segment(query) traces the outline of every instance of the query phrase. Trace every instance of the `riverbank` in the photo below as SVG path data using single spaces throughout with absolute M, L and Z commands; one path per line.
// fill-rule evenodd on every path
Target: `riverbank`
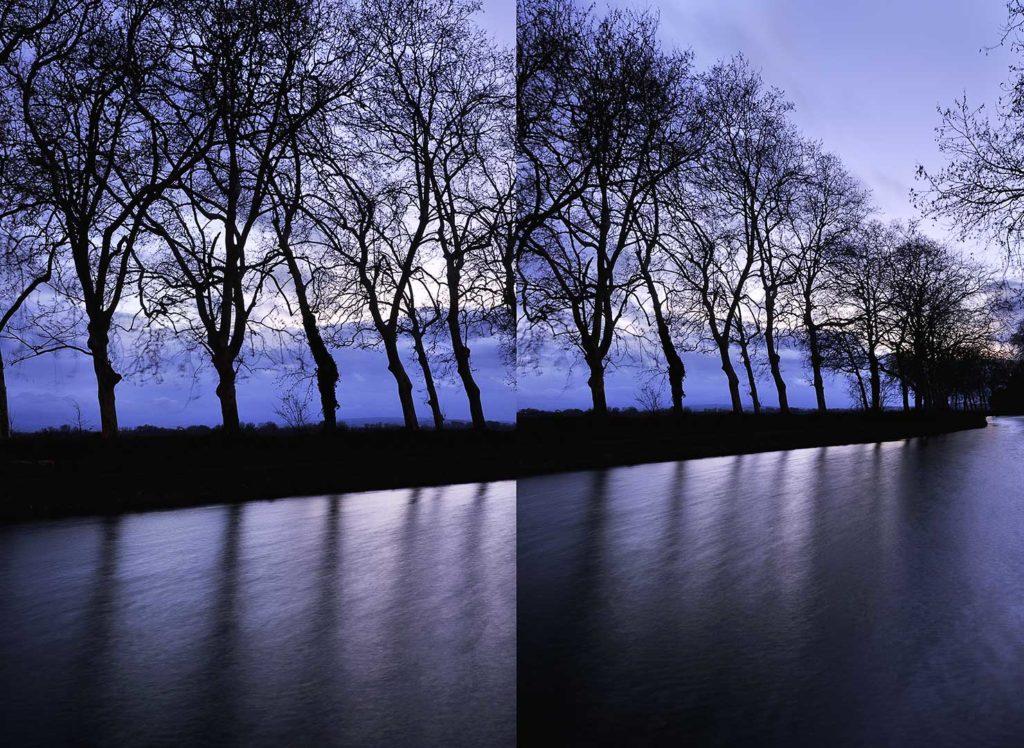
M 395 427 L 345 429 L 331 435 L 312 432 L 250 433 L 231 438 L 216 432 L 194 434 L 167 432 L 148 434 L 124 434 L 109 442 L 92 433 L 47 433 L 20 435 L 0 445 L 0 522 L 86 515 L 98 515 L 297 496 L 512 479 L 516 476 L 513 455 L 515 432 L 509 427 L 497 426 L 481 433 L 465 428 L 411 433 Z
M 878 414 L 844 411 L 823 414 L 804 412 L 787 414 L 769 413 L 758 415 L 715 412 L 696 412 L 675 416 L 669 413 L 612 413 L 602 420 L 587 412 L 553 412 L 525 411 L 520 413 L 517 425 L 518 442 L 517 467 L 520 476 L 791 449 L 899 440 L 985 427 L 988 423 L 984 414 L 959 412 L 925 413 L 886 412 Z
M 520 414 L 516 429 L 501 425 L 479 433 L 466 428 L 413 432 L 389 427 L 346 429 L 332 435 L 310 432 L 248 433 L 231 438 L 217 432 L 191 433 L 167 432 L 125 434 L 110 442 L 90 433 L 46 433 L 21 435 L 0 446 L 0 522 L 88 515 L 98 515 L 312 495 L 512 479 L 540 474 L 798 448 L 898 440 L 986 426 L 985 415 L 974 413 L 917 414 L 848 412 L 741 415 L 713 412 L 688 413 L 678 418 L 669 414 L 613 413 L 603 420 L 584 412 L 524 412 Z

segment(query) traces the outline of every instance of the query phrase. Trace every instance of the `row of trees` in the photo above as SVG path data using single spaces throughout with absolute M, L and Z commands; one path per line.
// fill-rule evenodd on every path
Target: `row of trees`
M 739 56 L 698 72 L 689 54 L 662 48 L 651 16 L 616 11 L 601 18 L 567 0 L 520 0 L 517 65 L 474 24 L 475 4 L 452 0 L 9 0 L 0 11 L 0 404 L 0 434 L 9 432 L 2 352 L 22 357 L 71 348 L 93 361 L 103 433 L 117 433 L 116 386 L 125 374 L 151 367 L 167 344 L 201 353 L 215 374 L 224 427 L 237 430 L 236 378 L 283 338 L 286 356 L 311 363 L 326 427 L 335 425 L 339 372 L 332 352 L 341 345 L 367 345 L 383 349 L 407 426 L 417 427 L 414 376 L 422 382 L 436 427 L 444 422 L 435 380 L 451 373 L 461 384 L 475 427 L 486 424 L 469 341 L 497 334 L 509 365 L 516 355 L 516 311 L 522 311 L 518 348 L 525 356 L 552 341 L 576 351 L 585 365 L 596 411 L 608 409 L 603 385 L 608 366 L 639 348 L 655 350 L 664 367 L 675 410 L 683 409 L 686 351 L 705 350 L 719 357 L 734 410 L 741 410 L 743 386 L 758 411 L 766 371 L 782 411 L 790 404 L 782 362 L 786 350 L 803 350 L 821 411 L 827 371 L 848 376 L 856 402 L 879 409 L 898 391 L 905 406 L 935 407 L 981 400 L 972 379 L 993 355 L 998 290 L 987 272 L 911 227 L 874 220 L 868 194 L 836 157 L 800 134 L 790 119 L 791 105 Z M 953 217 L 965 231 L 995 233 L 1012 252 L 1020 232 L 1020 86 L 1011 86 L 994 124 L 963 102 L 945 112 L 939 143 L 952 157 L 950 167 L 932 176 L 920 204 L 933 215 Z M 1021 15 L 1011 2 L 1010 40 Z
M 781 412 L 790 408 L 782 361 L 785 348 L 804 351 L 820 411 L 826 410 L 825 371 L 847 374 L 857 402 L 869 410 L 883 408 L 888 390 L 897 388 L 905 406 L 946 407 L 964 386 L 950 375 L 956 364 L 989 356 L 996 338 L 998 287 L 983 269 L 911 227 L 874 219 L 869 194 L 832 154 L 800 134 L 790 118 L 791 104 L 741 57 L 722 61 L 703 72 L 695 71 L 690 54 L 664 49 L 656 39 L 656 22 L 650 15 L 613 11 L 601 18 L 567 0 L 522 0 L 518 41 L 519 243 L 522 311 L 521 342 L 526 356 L 554 343 L 575 351 L 585 364 L 595 412 L 606 412 L 605 372 L 620 358 L 652 343 L 667 375 L 674 411 L 683 409 L 685 369 L 681 353 L 701 349 L 719 357 L 734 411 L 742 411 L 741 370 L 755 411 L 761 410 L 761 370 L 769 374 Z
M 117 433 L 116 387 L 125 372 L 145 366 L 154 341 L 201 351 L 213 371 L 225 430 L 239 429 L 236 383 L 240 370 L 282 337 L 299 345 L 312 364 L 326 428 L 335 426 L 339 372 L 332 350 L 355 344 L 383 348 L 408 427 L 416 428 L 415 394 L 404 353 L 411 344 L 436 426 L 444 422 L 434 380 L 451 368 L 465 392 L 474 427 L 485 426 L 480 388 L 475 380 L 469 341 L 478 335 L 501 335 L 510 360 L 515 319 L 513 199 L 513 60 L 475 24 L 476 4 L 459 0 L 11 0 L 0 13 L 0 332 L 21 357 L 72 348 L 92 358 L 104 435 Z M 0 429 L 9 428 L 0 364 Z

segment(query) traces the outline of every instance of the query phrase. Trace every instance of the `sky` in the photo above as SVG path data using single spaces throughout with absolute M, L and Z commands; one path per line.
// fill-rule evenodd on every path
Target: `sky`
M 934 138 L 938 105 L 948 105 L 965 91 L 972 102 L 996 101 L 1011 58 L 998 44 L 1007 18 L 1005 0 L 863 0 L 848 3 L 807 0 L 688 0 L 649 4 L 615 2 L 620 7 L 649 7 L 661 15 L 661 37 L 667 45 L 693 49 L 697 68 L 708 68 L 714 61 L 741 51 L 771 84 L 783 89 L 795 107 L 793 119 L 808 136 L 822 140 L 826 148 L 838 154 L 852 171 L 873 190 L 876 203 L 888 217 L 909 218 L 916 216 L 908 197 L 918 162 L 933 167 L 942 163 Z
M 660 16 L 660 36 L 665 46 L 693 50 L 696 69 L 706 69 L 716 61 L 741 52 L 762 74 L 766 82 L 784 90 L 795 107 L 792 118 L 806 136 L 823 141 L 873 193 L 874 201 L 883 217 L 910 219 L 917 216 L 909 197 L 918 163 L 935 170 L 944 163 L 933 138 L 940 105 L 950 105 L 966 91 L 970 102 L 994 104 L 1007 75 L 1011 55 L 998 45 L 1007 18 L 1005 0 L 859 0 L 855 3 L 814 0 L 682 0 L 646 3 L 615 0 L 605 7 L 651 9 Z M 537 371 L 519 372 L 519 407 L 555 408 L 588 407 L 589 397 L 582 366 L 569 372 L 569 358 Z M 688 371 L 685 383 L 688 405 L 696 408 L 728 405 L 726 382 L 717 362 L 702 354 L 683 354 Z M 608 404 L 619 407 L 635 405 L 637 390 L 643 379 L 636 367 L 622 367 L 608 374 Z M 813 408 L 814 396 L 800 358 L 791 352 L 782 359 L 791 405 Z M 835 405 L 849 405 L 845 380 L 828 384 L 827 399 Z M 775 405 L 774 389 L 767 380 L 758 387 L 764 403 Z M 974 244 L 963 249 L 984 258 L 998 259 L 985 246 Z M 925 222 L 921 228 L 938 238 L 946 237 L 944 227 Z

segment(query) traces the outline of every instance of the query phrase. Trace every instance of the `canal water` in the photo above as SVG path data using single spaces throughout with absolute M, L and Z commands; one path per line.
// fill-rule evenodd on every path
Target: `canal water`
M 518 483 L 519 731 L 524 744 L 638 745 L 835 746 L 1024 746 L 1024 419 L 995 418 L 988 428 L 902 442 L 819 448 L 527 478 Z
M 510 746 L 515 745 L 515 483 L 509 482 L 307 498 L 0 527 L 0 731 L 5 745 L 341 745 Z

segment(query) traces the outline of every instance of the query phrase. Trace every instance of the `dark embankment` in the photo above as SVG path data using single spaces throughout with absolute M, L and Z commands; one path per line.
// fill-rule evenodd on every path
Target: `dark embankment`
M 95 434 L 35 434 L 18 436 L 0 445 L 0 521 L 92 514 L 104 514 L 294 496 L 509 479 L 514 477 L 514 430 L 500 426 L 481 433 L 459 428 L 412 433 L 396 428 L 370 428 L 343 430 L 331 436 L 317 433 L 252 433 L 230 438 L 216 432 L 197 435 L 175 433 L 127 434 L 106 442 Z
M 686 413 L 681 416 L 669 414 L 613 413 L 602 419 L 585 412 L 556 413 L 525 411 L 520 413 L 517 426 L 519 475 L 526 475 L 799 448 L 897 440 L 913 437 L 933 435 L 986 426 L 985 414 L 960 412 L 926 413 L 887 412 L 879 414 L 848 412 L 742 415 L 714 412 Z

